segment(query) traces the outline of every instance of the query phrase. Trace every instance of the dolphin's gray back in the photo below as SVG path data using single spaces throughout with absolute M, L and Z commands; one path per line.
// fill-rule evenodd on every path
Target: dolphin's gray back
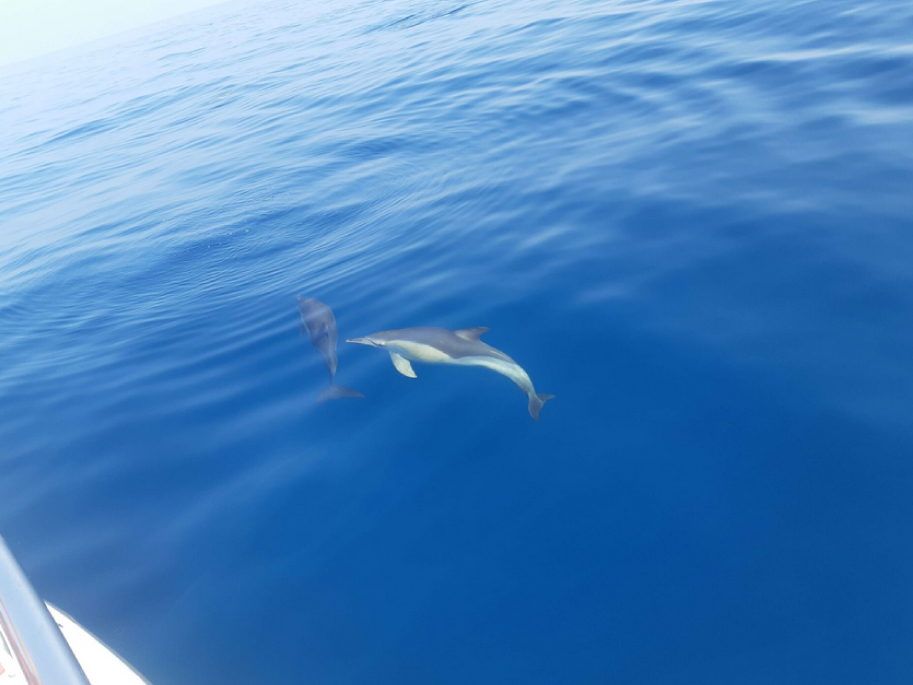
M 390 342 L 401 340 L 426 345 L 434 348 L 455 359 L 470 357 L 493 357 L 507 362 L 516 363 L 509 356 L 477 339 L 467 339 L 448 329 L 435 327 L 416 327 L 383 332 L 383 338 Z
M 315 298 L 299 298 L 298 304 L 302 322 L 314 347 L 321 353 L 330 376 L 331 384 L 334 379 L 338 362 L 336 353 L 338 334 L 334 314 L 328 306 Z
M 299 303 L 299 308 L 304 325 L 314 346 L 322 352 L 335 350 L 338 336 L 335 319 L 332 310 L 325 304 L 313 298 L 300 298 Z

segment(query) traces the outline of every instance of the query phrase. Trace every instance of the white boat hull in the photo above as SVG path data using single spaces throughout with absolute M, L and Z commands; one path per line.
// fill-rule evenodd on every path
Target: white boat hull
M 69 616 L 52 605 L 47 603 L 48 609 L 85 674 L 91 685 L 150 685 L 148 681 L 136 672 L 132 667 L 101 641 L 77 623 Z

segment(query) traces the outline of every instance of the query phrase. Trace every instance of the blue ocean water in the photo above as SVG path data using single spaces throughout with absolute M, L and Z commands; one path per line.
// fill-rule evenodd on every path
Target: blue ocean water
M 913 667 L 913 4 L 902 2 L 465 0 L 269 1 L 225 4 L 110 41 L 0 69 L 0 529 L 39 591 L 123 654 L 154 683 L 910 683 Z M 334 308 L 342 339 L 405 326 L 490 327 L 485 339 L 523 364 L 540 392 L 556 394 L 535 424 L 515 386 L 490 371 L 416 365 L 417 380 L 401 377 L 382 351 L 340 343 L 338 380 L 367 396 L 316 405 L 327 378 L 321 359 L 297 329 L 296 295 L 315 296 Z

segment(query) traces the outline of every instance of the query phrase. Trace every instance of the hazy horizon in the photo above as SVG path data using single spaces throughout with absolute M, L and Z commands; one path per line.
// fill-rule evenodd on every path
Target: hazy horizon
M 83 0 L 77 4 L 60 0 L 33 0 L 27 4 L 0 4 L 0 66 L 6 66 L 117 35 L 176 16 L 221 3 L 226 0 L 160 0 L 154 3 L 147 0 Z

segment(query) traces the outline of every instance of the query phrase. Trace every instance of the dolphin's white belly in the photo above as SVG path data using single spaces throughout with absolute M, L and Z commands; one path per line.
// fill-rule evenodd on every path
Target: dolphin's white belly
M 490 369 L 509 378 L 521 388 L 527 394 L 533 390 L 533 385 L 531 380 L 525 370 L 514 362 L 510 362 L 493 357 L 481 356 L 475 357 L 464 357 L 452 360 L 447 363 L 469 366 L 478 366 Z
M 521 388 L 527 394 L 533 391 L 533 384 L 525 370 L 515 363 L 494 357 L 481 356 L 452 357 L 432 346 L 410 341 L 396 341 L 395 346 L 398 353 L 409 360 L 427 363 L 448 365 L 477 366 L 490 369 L 509 378 Z
M 427 363 L 446 364 L 454 364 L 460 362 L 440 350 L 434 347 L 420 343 L 409 341 L 396 341 L 395 348 L 405 357 L 413 361 L 419 361 Z

